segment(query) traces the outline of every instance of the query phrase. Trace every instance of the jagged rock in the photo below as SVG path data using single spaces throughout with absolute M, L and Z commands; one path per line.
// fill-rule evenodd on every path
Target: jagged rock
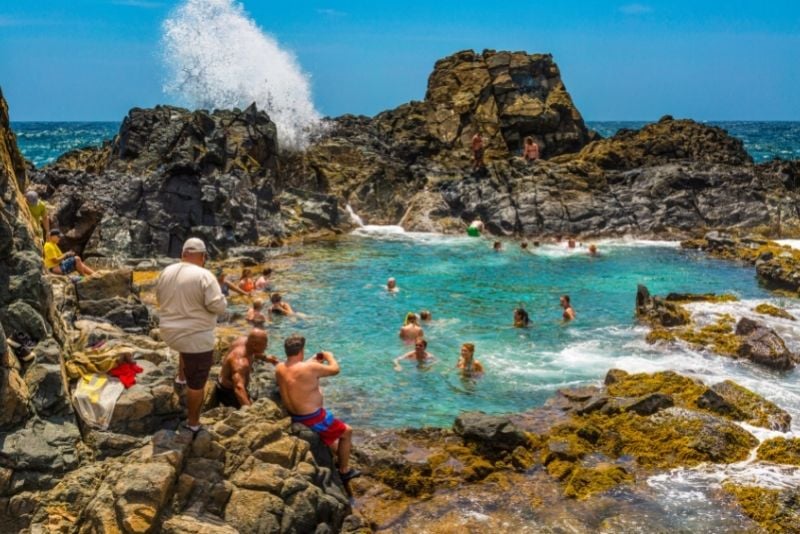
M 35 363 L 26 370 L 24 377 L 25 382 L 28 388 L 32 405 L 37 414 L 42 417 L 48 417 L 52 415 L 62 415 L 67 412 L 71 412 L 71 407 L 64 390 L 64 382 L 60 365 L 54 364 Z
M 26 420 L 31 413 L 29 405 L 30 397 L 30 392 L 27 385 L 20 375 L 17 369 L 4 367 L 0 369 L 0 402 L 3 408 L 0 411 L 0 429 L 4 430 L 12 428 Z
M 637 286 L 636 305 L 636 314 L 638 318 L 654 326 L 669 327 L 679 326 L 689 324 L 690 317 L 687 311 L 678 304 L 656 297 L 651 296 L 647 288 L 641 284 Z
M 744 337 L 737 352 L 739 356 L 770 368 L 783 371 L 793 369 L 796 363 L 797 358 L 786 346 L 782 338 L 773 330 L 757 322 L 747 318 L 742 318 L 736 326 L 736 334 Z
M 723 399 L 724 403 L 708 403 L 702 407 L 729 417 L 735 420 L 743 420 L 753 425 L 784 432 L 788 431 L 791 425 L 791 418 L 790 414 L 773 403 L 755 394 L 732 381 L 727 380 L 716 384 L 711 387 L 714 393 Z
M 453 431 L 467 441 L 496 450 L 513 450 L 517 447 L 527 445 L 528 441 L 524 432 L 516 427 L 507 417 L 490 415 L 480 412 L 469 412 L 459 415 L 456 419 L 453 426 Z

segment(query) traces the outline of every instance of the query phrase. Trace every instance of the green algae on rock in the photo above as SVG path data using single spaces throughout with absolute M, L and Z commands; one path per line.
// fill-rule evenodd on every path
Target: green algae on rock
M 763 315 L 767 315 L 790 320 L 795 322 L 796 318 L 785 310 L 776 306 L 766 303 L 761 303 L 752 310 Z
M 800 438 L 789 439 L 782 437 L 778 437 L 764 441 L 759 447 L 757 451 L 757 458 L 762 461 L 799 466 L 800 466 Z
M 746 514 L 757 522 L 766 530 L 771 533 L 800 532 L 800 490 L 795 488 L 786 490 L 770 489 L 753 486 L 746 486 L 729 483 L 723 485 L 724 490 L 733 495 Z

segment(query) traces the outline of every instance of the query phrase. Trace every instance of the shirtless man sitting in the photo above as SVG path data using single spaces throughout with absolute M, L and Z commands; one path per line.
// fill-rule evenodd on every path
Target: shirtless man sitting
M 404 323 L 399 332 L 399 336 L 405 343 L 410 343 L 417 339 L 417 338 L 424 337 L 424 333 L 421 327 L 419 326 L 417 317 L 415 313 L 409 312 L 405 318 Z
M 415 350 L 409 352 L 401 356 L 397 357 L 394 361 L 394 369 L 397 371 L 403 371 L 399 361 L 406 359 L 416 360 L 418 367 L 425 363 L 430 363 L 436 359 L 431 354 L 427 352 L 427 341 L 423 338 L 418 338 L 415 342 Z
M 278 293 L 273 293 L 270 298 L 272 305 L 269 310 L 269 314 L 285 315 L 287 316 L 292 315 L 295 313 L 293 309 L 289 303 L 282 300 L 282 296 Z
M 216 383 L 216 396 L 219 403 L 223 405 L 238 408 L 251 405 L 252 401 L 247 390 L 253 366 L 255 360 L 261 360 L 277 365 L 279 362 L 276 356 L 264 356 L 268 341 L 267 333 L 260 329 L 253 329 L 247 337 L 240 337 L 231 345 L 231 349 L 222 362 L 221 370 Z
M 337 452 L 339 476 L 344 483 L 362 474 L 358 470 L 348 468 L 352 441 L 352 428 L 323 409 L 323 397 L 318 379 L 339 374 L 341 368 L 331 352 L 318 352 L 313 360 L 304 361 L 305 338 L 294 333 L 285 340 L 286 363 L 282 362 L 277 365 L 275 374 L 283 403 L 290 414 L 293 422 L 305 425 L 318 434 L 323 442 Z

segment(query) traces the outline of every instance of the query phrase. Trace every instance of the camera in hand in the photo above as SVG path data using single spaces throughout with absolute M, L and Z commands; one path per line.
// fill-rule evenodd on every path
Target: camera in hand
M 318 352 L 317 354 L 316 352 L 315 358 L 319 361 L 323 361 L 324 359 L 324 357 L 323 352 Z

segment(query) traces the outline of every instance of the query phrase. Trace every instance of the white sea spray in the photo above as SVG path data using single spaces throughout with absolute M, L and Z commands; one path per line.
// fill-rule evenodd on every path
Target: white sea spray
M 241 4 L 233 0 L 186 0 L 175 9 L 163 23 L 163 58 L 168 73 L 164 89 L 190 107 L 206 109 L 243 108 L 253 103 L 268 113 L 277 126 L 280 145 L 284 148 L 302 148 L 307 144 L 309 135 L 321 126 L 321 117 L 313 104 L 309 75 L 303 71 L 294 55 L 279 44 L 275 38 L 262 30 L 248 15 Z

